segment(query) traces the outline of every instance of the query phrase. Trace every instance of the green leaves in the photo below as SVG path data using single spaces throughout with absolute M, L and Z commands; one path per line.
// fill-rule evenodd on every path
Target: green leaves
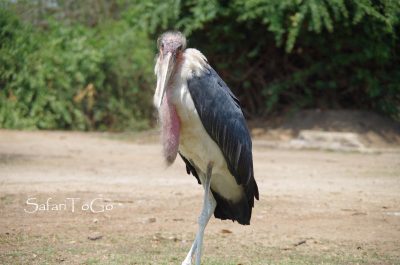
M 0 128 L 77 129 L 82 130 L 101 129 L 120 130 L 128 128 L 143 128 L 147 124 L 141 121 L 149 118 L 151 111 L 151 87 L 154 81 L 152 71 L 153 49 L 147 37 L 130 29 L 126 23 L 116 23 L 110 28 L 93 29 L 79 25 L 68 26 L 48 19 L 48 28 L 44 31 L 32 28 L 24 24 L 15 22 L 17 18 L 10 16 L 1 16 L 2 30 L 0 52 L 0 83 L 2 87 L 0 91 Z M 73 99 L 88 87 L 92 90 L 77 101 Z M 118 104 L 108 104 L 113 98 L 117 98 Z M 11 34 L 7 33 L 8 29 L 15 24 Z M 137 127 L 133 126 L 137 122 Z
M 122 16 L 123 19 L 128 22 L 130 26 L 140 30 L 140 31 L 148 33 L 153 34 L 160 28 L 167 28 L 176 21 L 180 13 L 181 0 L 157 0 L 145 1 L 135 0 L 131 1 L 128 9 L 123 11 Z
M 239 15 L 239 21 L 259 20 L 265 24 L 270 32 L 274 34 L 278 45 L 285 43 L 285 48 L 287 52 L 291 52 L 295 44 L 297 38 L 302 30 L 306 30 L 320 34 L 324 29 L 328 32 L 333 32 L 336 24 L 347 24 L 351 23 L 355 25 L 359 24 L 363 19 L 368 20 L 374 23 L 382 23 L 390 32 L 394 24 L 398 21 L 400 5 L 398 1 L 389 0 L 374 2 L 367 0 L 354 1 L 334 0 L 273 0 L 269 1 L 261 0 L 236 0 L 232 6 L 233 11 Z

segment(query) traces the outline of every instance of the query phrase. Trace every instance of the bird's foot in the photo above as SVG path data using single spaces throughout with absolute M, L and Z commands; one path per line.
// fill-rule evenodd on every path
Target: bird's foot
M 182 265 L 192 265 L 192 261 L 195 257 L 195 261 L 196 259 L 195 265 L 200 265 L 200 257 L 201 253 L 196 253 L 199 251 L 197 250 L 192 253 L 189 253 L 189 254 L 182 263 Z
M 185 259 L 182 263 L 182 265 L 192 265 L 192 263 L 191 259 L 189 260 Z
M 192 265 L 192 261 L 193 257 L 196 252 L 197 248 L 197 234 L 196 237 L 185 259 L 182 263 L 182 265 Z
M 186 257 L 186 258 L 182 263 L 182 265 L 192 265 L 192 256 L 188 257 L 190 256 Z

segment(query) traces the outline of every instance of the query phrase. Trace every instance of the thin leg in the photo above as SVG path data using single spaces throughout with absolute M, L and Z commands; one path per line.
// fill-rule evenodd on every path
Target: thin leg
M 187 255 L 185 259 L 182 263 L 182 265 L 191 265 L 192 263 L 192 258 L 197 247 L 197 238 L 198 238 L 196 234 L 196 237 L 192 245 L 190 250 Z
M 216 202 L 210 190 L 212 171 L 213 163 L 209 163 L 208 167 L 207 168 L 207 172 L 205 181 L 204 186 L 205 192 L 202 212 L 199 218 L 199 230 L 197 239 L 196 260 L 196 265 L 200 265 L 201 263 L 202 246 L 205 228 L 214 212 L 216 206 Z
M 210 190 L 213 163 L 209 163 L 205 180 L 203 186 L 205 191 L 202 211 L 199 217 L 199 228 L 192 246 L 188 254 L 182 264 L 183 265 L 187 265 L 191 264 L 192 258 L 196 251 L 196 265 L 200 265 L 201 259 L 202 250 L 202 246 L 205 228 L 209 220 L 214 212 L 216 206 L 216 202 Z

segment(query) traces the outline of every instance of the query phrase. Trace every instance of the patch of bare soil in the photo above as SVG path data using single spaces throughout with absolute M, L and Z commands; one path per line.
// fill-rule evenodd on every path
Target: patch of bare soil
M 163 163 L 159 144 L 151 139 L 157 134 L 140 135 L 131 141 L 117 140 L 121 135 L 63 132 L 24 132 L 1 130 L 0 138 L 0 264 L 180 264 L 189 249 L 197 227 L 197 217 L 201 208 L 203 190 L 192 176 L 187 175 L 183 162 L 178 159 L 172 167 L 166 169 Z M 255 174 L 260 190 L 260 201 L 256 202 L 250 227 L 212 218 L 206 230 L 204 255 L 206 264 L 399 264 L 400 254 L 400 150 L 395 148 L 389 152 L 382 151 L 373 153 L 337 152 L 267 148 L 255 142 L 254 151 Z
M 253 129 L 253 135 L 261 139 L 285 141 L 288 141 L 299 136 L 302 131 L 343 132 L 357 134 L 360 139 L 367 147 L 382 148 L 396 146 L 400 146 L 400 123 L 372 112 L 356 110 L 352 111 L 346 110 L 304 110 L 290 116 L 276 118 L 269 120 L 254 120 L 249 124 Z

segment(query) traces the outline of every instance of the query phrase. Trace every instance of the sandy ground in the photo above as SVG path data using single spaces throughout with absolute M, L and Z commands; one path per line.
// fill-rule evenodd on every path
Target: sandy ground
M 122 140 L 115 136 L 93 133 L 47 132 L 23 132 L 0 130 L 0 264 L 180 264 L 189 248 L 197 227 L 197 217 L 201 208 L 203 190 L 193 177 L 186 174 L 183 162 L 178 159 L 169 169 L 164 168 L 159 143 L 152 141 Z M 400 264 L 400 149 L 395 147 L 389 150 L 369 153 L 279 149 L 258 145 L 255 140 L 254 153 L 255 173 L 261 196 L 254 209 L 251 226 L 245 226 L 212 218 L 206 230 L 203 264 Z M 50 204 L 48 209 L 45 204 L 48 199 Z

